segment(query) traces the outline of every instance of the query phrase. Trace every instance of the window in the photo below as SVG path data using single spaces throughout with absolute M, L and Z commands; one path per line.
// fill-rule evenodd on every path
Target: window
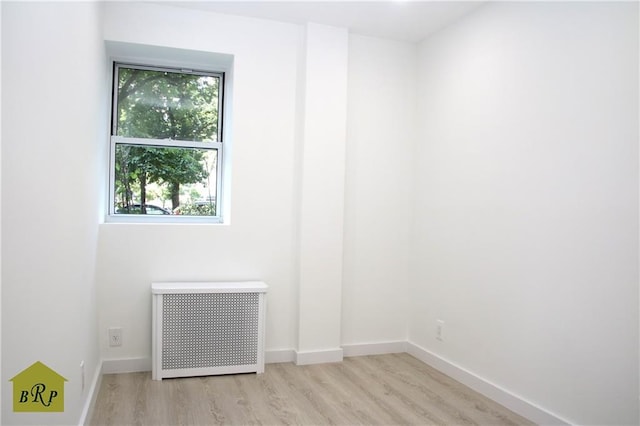
M 221 169 L 223 149 L 222 130 L 224 73 L 218 73 L 114 63 L 112 125 L 110 144 L 110 217 L 134 220 L 146 215 L 158 218 L 198 217 L 212 221 L 220 221 Z

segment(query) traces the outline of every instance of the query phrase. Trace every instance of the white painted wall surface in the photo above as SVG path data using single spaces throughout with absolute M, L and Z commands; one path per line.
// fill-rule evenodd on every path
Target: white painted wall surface
M 2 329 L 2 300 L 1 296 L 2 292 L 2 256 L 1 243 L 0 245 L 0 332 Z M 1 143 L 2 139 L 1 135 L 2 123 L 2 107 L 0 102 L 0 189 L 1 187 L 2 164 L 1 161 Z M 2 99 L 2 58 L 0 53 L 0 100 Z M 2 379 L 2 341 L 1 334 L 0 337 L 0 382 Z M 2 396 L 2 386 L 0 386 L 0 422 L 1 420 L 1 416 L 3 403 Z M 2 21 L 2 3 L 0 3 L 0 24 Z M 0 27 L 0 48 L 2 45 L 2 37 L 1 24 Z M 1 208 L 2 200 L 0 194 L 0 224 L 1 222 Z M 1 240 L 1 225 L 0 227 L 0 242 Z
M 234 55 L 232 150 L 230 223 L 226 225 L 143 225 L 105 224 L 100 227 L 98 278 L 100 305 L 98 332 L 104 357 L 108 359 L 127 358 L 151 358 L 151 281 L 170 281 L 263 280 L 269 285 L 266 342 L 266 350 L 291 349 L 295 347 L 296 283 L 294 216 L 294 143 L 297 62 L 299 28 L 295 25 L 222 15 L 152 4 L 129 4 L 113 2 L 106 4 L 105 39 L 115 41 L 230 54 Z M 107 346 L 107 327 L 123 327 L 123 345 L 114 349 Z
M 304 86 L 298 89 L 304 91 L 304 107 L 302 111 L 303 139 L 297 141 L 301 146 L 301 163 L 300 236 L 299 256 L 300 268 L 299 283 L 298 352 L 340 350 L 343 249 L 344 189 L 347 109 L 347 82 L 348 34 L 346 29 L 308 23 L 305 27 L 304 71 Z
M 504 3 L 487 5 L 424 42 L 420 47 L 419 107 L 420 139 L 416 149 L 415 229 L 409 338 L 414 343 L 576 424 L 638 424 L 638 5 L 633 3 Z M 445 320 L 443 342 L 435 339 L 436 319 Z
M 2 382 L 2 329 L 2 246 L 0 243 L 0 382 Z M 0 156 L 0 223 L 2 223 L 2 159 Z M 2 102 L 0 102 L 0 154 L 2 151 Z M 2 56 L 0 53 L 0 99 L 2 99 Z M 0 413 L 2 413 L 2 386 L 0 386 Z M 2 21 L 2 3 L 0 3 L 0 24 Z M 2 31 L 0 27 L 0 46 L 2 46 Z M 2 228 L 0 225 L 0 241 L 2 241 Z
M 349 37 L 348 121 L 346 166 L 342 329 L 342 343 L 347 345 L 407 341 L 407 312 L 409 241 L 411 224 L 412 170 L 412 151 L 415 140 L 415 120 L 417 72 L 417 46 L 413 44 L 355 35 Z
M 349 64 L 339 68 L 347 81 L 346 97 L 323 103 L 328 85 L 302 75 L 303 51 L 323 52 L 322 42 L 314 48 L 300 26 L 196 11 L 155 4 L 108 2 L 104 5 L 104 33 L 99 5 L 84 3 L 58 4 L 2 3 L 2 296 L 2 424 L 76 423 L 88 390 L 80 391 L 80 361 L 85 359 L 88 385 L 99 359 L 150 358 L 151 281 L 264 279 L 269 285 L 266 350 L 325 350 L 338 346 L 408 340 L 562 417 L 579 424 L 638 424 L 638 406 L 638 30 L 638 4 L 572 3 L 504 3 L 487 5 L 418 46 L 349 35 Z M 106 170 L 108 88 L 102 36 L 110 40 L 234 55 L 233 138 L 230 222 L 224 225 L 102 224 Z M 10 378 L 37 359 L 66 376 L 67 412 L 53 419 L 12 414 Z M 328 158 L 318 146 L 324 136 L 317 123 L 306 123 L 306 109 L 317 106 L 313 116 L 346 116 L 346 137 L 340 145 L 340 122 L 332 126 L 332 149 L 346 149 L 346 156 L 328 164 L 331 180 L 327 191 L 344 191 L 344 211 L 335 192 L 328 195 L 333 202 L 325 224 L 313 196 L 323 192 L 322 181 L 300 181 L 305 175 L 317 179 Z M 109 349 L 105 332 L 109 326 L 124 327 L 123 347 Z M 314 272 L 316 256 L 328 264 L 329 294 Z M 340 57 L 345 59 L 345 30 L 335 30 Z M 436 318 L 445 320 L 443 342 L 434 339 Z M 320 296 L 327 296 L 324 311 L 306 309 Z M 73 88 L 58 84 L 71 77 Z M 310 139 L 315 151 L 303 150 Z
M 77 424 L 92 380 L 98 366 L 99 356 L 96 329 L 95 263 L 98 232 L 97 217 L 102 206 L 105 163 L 104 148 L 108 114 L 105 100 L 106 64 L 101 36 L 101 7 L 95 3 L 2 3 L 2 294 L 2 424 L 12 425 L 43 424 Z M 8 380 L 36 361 L 41 361 L 66 378 L 64 413 L 14 413 L 12 406 L 12 383 Z M 86 385 L 82 390 L 80 362 L 85 361 Z

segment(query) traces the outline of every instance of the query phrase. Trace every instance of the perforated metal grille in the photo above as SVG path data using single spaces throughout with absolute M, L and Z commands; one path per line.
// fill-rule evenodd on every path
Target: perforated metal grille
M 259 293 L 199 293 L 197 294 L 164 294 L 163 299 L 162 342 L 162 369 L 201 368 L 257 364 L 259 318 Z

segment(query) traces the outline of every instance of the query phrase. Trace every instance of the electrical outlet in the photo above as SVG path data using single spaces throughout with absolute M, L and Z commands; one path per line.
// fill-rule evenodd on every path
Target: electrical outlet
M 436 339 L 440 341 L 443 341 L 444 324 L 445 324 L 443 320 L 438 319 L 436 322 Z
M 108 332 L 109 340 L 109 346 L 112 347 L 122 346 L 122 328 L 116 327 L 111 327 L 113 328 L 109 328 Z
M 85 364 L 83 359 L 80 364 L 81 376 L 81 390 L 84 391 L 85 385 Z

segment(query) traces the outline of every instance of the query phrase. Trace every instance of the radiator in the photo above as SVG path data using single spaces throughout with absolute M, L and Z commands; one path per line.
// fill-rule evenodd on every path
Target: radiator
M 264 373 L 264 339 L 267 284 L 257 281 L 240 282 L 152 283 L 152 379 L 159 380 L 166 378 L 254 372 Z

